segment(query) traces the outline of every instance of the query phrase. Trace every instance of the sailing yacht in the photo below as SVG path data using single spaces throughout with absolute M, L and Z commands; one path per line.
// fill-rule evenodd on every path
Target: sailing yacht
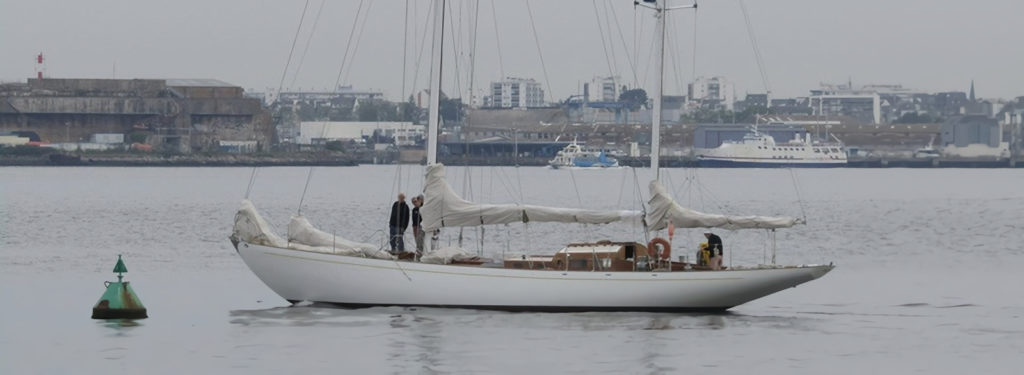
M 419 259 L 398 259 L 374 245 L 350 241 L 316 229 L 299 215 L 289 224 L 287 239 L 274 234 L 252 204 L 245 200 L 236 217 L 231 241 L 247 266 L 271 289 L 289 302 L 312 301 L 347 307 L 393 306 L 417 306 L 525 311 L 721 311 L 821 277 L 833 269 L 832 265 L 814 265 L 731 267 L 720 271 L 672 259 L 670 242 L 658 237 L 650 242 L 595 240 L 571 243 L 550 256 L 528 256 L 491 262 L 464 257 L 455 249 L 436 249 Z M 422 225 L 427 233 L 448 228 L 527 222 L 538 223 L 550 222 L 604 224 L 643 219 L 650 231 L 677 228 L 763 229 L 772 231 L 802 223 L 799 219 L 787 217 L 736 216 L 702 213 L 678 205 L 657 179 L 650 183 L 651 196 L 646 214 L 633 211 L 590 210 L 513 204 L 480 204 L 463 199 L 447 184 L 444 165 L 436 163 L 438 100 L 431 96 L 428 130 L 428 151 Z M 431 88 L 439 90 L 444 0 L 435 1 L 431 77 Z M 661 52 L 664 34 L 665 3 L 661 0 L 650 6 L 656 13 Z M 659 82 L 655 91 L 654 124 L 659 124 L 661 86 Z M 654 126 L 652 166 L 657 172 L 658 126 Z M 657 68 L 661 77 L 663 54 L 659 52 Z

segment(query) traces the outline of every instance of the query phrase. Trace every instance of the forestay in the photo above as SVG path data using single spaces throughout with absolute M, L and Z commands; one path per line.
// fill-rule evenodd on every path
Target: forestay
M 589 210 L 514 204 L 480 204 L 468 201 L 457 195 L 445 180 L 444 165 L 434 164 L 427 167 L 424 205 L 421 209 L 423 230 L 430 231 L 445 227 L 458 227 L 519 222 L 552 222 L 602 224 L 625 220 L 637 220 L 641 215 L 638 211 L 608 210 Z
M 747 216 L 734 216 L 704 213 L 683 207 L 674 201 L 663 185 L 659 181 L 655 180 L 650 183 L 650 193 L 649 210 L 646 218 L 649 230 L 658 230 L 666 228 L 670 221 L 676 228 L 713 228 L 736 229 L 766 229 L 785 228 L 804 223 L 801 219 L 789 217 Z

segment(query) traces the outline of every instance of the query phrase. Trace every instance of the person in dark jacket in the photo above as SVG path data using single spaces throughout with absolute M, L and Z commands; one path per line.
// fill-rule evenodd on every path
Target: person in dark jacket
M 422 194 L 413 198 L 412 199 L 413 207 L 411 216 L 412 226 L 416 248 L 416 255 L 422 255 L 424 246 L 425 233 L 423 231 L 421 223 L 422 219 L 420 212 L 420 208 L 422 207 L 424 198 Z
M 408 228 L 410 216 L 410 211 L 408 206 L 405 202 L 405 195 L 399 192 L 397 201 L 393 203 L 391 210 L 389 223 L 390 229 L 390 245 L 392 253 L 397 253 L 404 252 L 404 231 Z
M 720 237 L 710 232 L 705 232 L 704 234 L 707 239 L 708 248 L 711 253 L 710 258 L 709 265 L 712 269 L 717 270 L 721 268 L 722 264 L 722 260 L 724 253 L 724 248 Z

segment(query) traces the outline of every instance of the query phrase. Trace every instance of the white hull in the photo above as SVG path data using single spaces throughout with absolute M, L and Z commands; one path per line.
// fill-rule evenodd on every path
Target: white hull
M 725 142 L 716 148 L 708 149 L 696 149 L 699 164 L 703 166 L 718 167 L 738 166 L 743 167 L 774 166 L 797 167 L 839 167 L 847 165 L 847 157 L 845 149 L 839 144 L 824 144 L 811 143 L 809 135 L 807 140 L 795 140 L 785 143 L 777 144 L 771 136 L 760 133 L 756 132 L 748 134 L 739 142 Z
M 276 248 L 240 242 L 237 251 L 252 271 L 277 294 L 290 302 L 307 301 L 331 303 L 349 307 L 390 306 L 423 306 L 532 311 L 720 311 L 821 277 L 832 269 L 833 265 L 824 265 L 715 271 L 649 272 L 578 272 L 542 271 L 401 262 Z

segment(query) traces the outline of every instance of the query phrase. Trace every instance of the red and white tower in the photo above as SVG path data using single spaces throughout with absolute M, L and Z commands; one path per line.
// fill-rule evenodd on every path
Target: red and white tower
M 38 79 L 43 79 L 44 74 L 45 70 L 45 63 L 44 65 L 45 60 L 43 54 L 40 52 L 36 57 L 36 62 L 35 67 L 36 75 Z

